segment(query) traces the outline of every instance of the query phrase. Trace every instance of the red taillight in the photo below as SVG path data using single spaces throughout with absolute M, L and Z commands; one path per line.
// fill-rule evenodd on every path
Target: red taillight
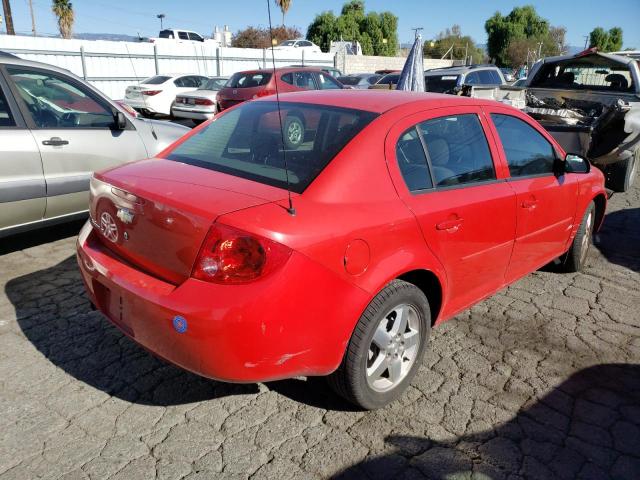
M 158 94 L 162 92 L 162 90 L 143 90 L 140 92 L 144 95 L 149 96 L 153 96 Z
M 195 100 L 195 104 L 198 105 L 209 106 L 214 105 L 214 102 L 209 99 L 205 99 L 197 98 Z
M 263 90 L 261 90 L 254 94 L 252 98 L 254 99 L 266 96 L 272 95 L 276 93 L 275 90 L 265 89 Z
M 291 254 L 291 250 L 287 247 L 271 240 L 253 235 L 234 228 L 219 224 L 214 224 L 210 229 L 198 255 L 192 274 L 194 278 L 210 282 L 226 284 L 234 284 L 251 282 L 270 273 L 285 263 Z

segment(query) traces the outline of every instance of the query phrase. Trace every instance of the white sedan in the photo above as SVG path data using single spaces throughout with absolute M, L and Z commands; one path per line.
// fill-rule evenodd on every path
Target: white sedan
M 294 40 L 286 40 L 279 44 L 278 46 L 272 47 L 274 51 L 303 51 L 310 53 L 322 53 L 320 47 L 312 42 L 302 39 L 298 39 Z
M 165 115 L 170 115 L 172 106 L 177 95 L 183 93 L 193 91 L 201 87 L 208 79 L 208 77 L 194 74 L 177 74 L 175 75 L 167 74 L 165 75 L 158 75 L 145 79 L 137 85 L 127 87 L 125 95 L 124 102 L 147 117 L 158 114 Z
M 171 111 L 173 117 L 190 119 L 197 123 L 213 118 L 217 111 L 217 93 L 227 83 L 228 77 L 212 77 L 201 87 L 194 91 L 177 95 Z

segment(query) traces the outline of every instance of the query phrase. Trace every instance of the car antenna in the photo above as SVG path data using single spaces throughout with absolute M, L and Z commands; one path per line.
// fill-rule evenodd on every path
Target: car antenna
M 134 74 L 135 77 L 138 78 L 136 71 L 135 66 L 133 61 L 127 45 L 126 42 L 123 42 L 125 47 L 127 51 L 127 55 L 130 61 Z M 144 123 L 150 126 L 151 133 L 155 140 L 159 140 L 158 139 L 153 123 L 154 122 L 148 122 L 144 121 Z M 141 94 L 142 99 L 146 109 L 148 110 L 146 102 L 145 94 Z
M 286 156 L 286 146 L 285 142 L 281 108 L 279 96 L 279 89 L 276 74 L 275 54 L 273 47 L 274 42 L 270 5 L 270 0 L 266 0 L 268 9 L 269 27 L 270 40 L 272 46 L 271 51 L 273 70 L 274 82 L 276 93 L 276 98 L 282 145 L 283 149 L 283 158 L 288 197 L 288 208 L 285 210 L 292 216 L 296 216 L 296 211 L 293 206 L 290 186 L 289 175 Z

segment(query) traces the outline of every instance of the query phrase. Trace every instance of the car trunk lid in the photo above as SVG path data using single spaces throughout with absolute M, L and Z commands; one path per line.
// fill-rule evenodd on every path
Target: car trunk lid
M 277 200 L 283 197 L 282 190 L 224 174 L 168 160 L 147 160 L 126 165 L 95 175 L 91 185 L 90 198 L 90 211 L 92 223 L 102 244 L 132 266 L 176 285 L 188 278 L 201 245 L 210 227 L 218 216 Z

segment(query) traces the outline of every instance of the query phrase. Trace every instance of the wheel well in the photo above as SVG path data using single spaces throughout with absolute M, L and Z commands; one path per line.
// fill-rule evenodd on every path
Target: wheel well
M 604 218 L 606 203 L 606 199 L 604 195 L 598 194 L 593 200 L 595 206 L 596 216 L 596 223 L 598 229 L 601 225 Z
M 428 300 L 431 312 L 431 323 L 433 325 L 438 317 L 442 304 L 442 288 L 437 277 L 433 272 L 426 270 L 415 270 L 402 274 L 398 279 L 405 281 L 414 285 L 420 289 L 424 293 Z

